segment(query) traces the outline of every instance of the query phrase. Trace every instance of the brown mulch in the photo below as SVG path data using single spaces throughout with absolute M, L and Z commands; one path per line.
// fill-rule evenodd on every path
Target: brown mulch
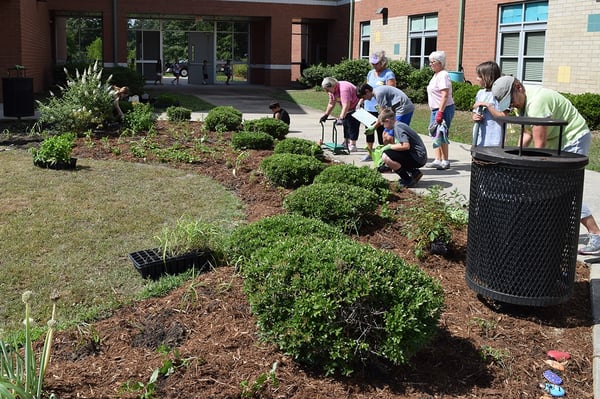
M 388 399 L 411 398 L 544 398 L 538 384 L 544 381 L 542 374 L 548 368 L 546 351 L 553 349 L 568 351 L 572 357 L 560 372 L 568 398 L 592 398 L 592 329 L 587 266 L 577 263 L 574 294 L 571 300 L 562 305 L 541 308 L 510 305 L 481 300 L 465 283 L 466 229 L 453 232 L 453 243 L 447 256 L 430 255 L 423 260 L 415 259 L 412 249 L 415 244 L 402 235 L 400 222 L 390 223 L 375 219 L 361 230 L 358 240 L 392 251 L 416 264 L 440 281 L 445 291 L 446 308 L 441 318 L 439 334 L 431 345 L 415 357 L 408 366 L 396 367 L 384 363 L 361 370 L 351 377 L 327 377 L 297 364 L 275 348 L 259 340 L 254 318 L 242 290 L 242 281 L 232 267 L 223 267 L 204 274 L 166 296 L 138 302 L 120 309 L 107 319 L 57 334 L 45 387 L 60 399 L 81 398 L 276 398 L 315 399 L 319 398 Z M 171 165 L 212 177 L 230 189 L 244 202 L 249 222 L 280 213 L 286 191 L 270 186 L 256 170 L 261 161 L 270 151 L 248 151 L 248 157 L 241 157 L 226 144 L 230 135 L 202 132 L 199 123 L 191 122 L 184 128 L 188 142 L 200 138 L 204 156 L 196 163 Z M 79 158 L 116 159 L 131 162 L 159 162 L 152 157 L 135 158 L 128 143 L 139 138 L 120 138 L 115 134 L 103 134 L 78 139 L 75 156 Z M 154 370 L 165 365 L 172 361 L 172 371 L 166 376 L 161 374 L 154 385 L 154 396 L 146 395 L 139 387 L 151 388 L 149 381 Z M 393 193 L 389 206 L 392 210 L 419 198 L 409 190 Z M 167 147 L 175 142 L 167 122 L 159 122 L 157 138 Z M 260 382 L 275 365 L 275 378 Z M 9 137 L 0 137 L 0 146 L 11 142 Z

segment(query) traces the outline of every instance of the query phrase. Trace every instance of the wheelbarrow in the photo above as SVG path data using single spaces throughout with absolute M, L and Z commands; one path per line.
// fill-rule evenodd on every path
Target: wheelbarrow
M 326 149 L 330 150 L 333 154 L 350 154 L 347 146 L 347 142 L 343 139 L 338 145 L 337 128 L 337 118 L 329 118 L 324 121 L 320 121 L 322 134 L 319 143 L 322 149 Z M 327 121 L 333 121 L 332 123 L 331 142 L 325 142 L 325 126 Z

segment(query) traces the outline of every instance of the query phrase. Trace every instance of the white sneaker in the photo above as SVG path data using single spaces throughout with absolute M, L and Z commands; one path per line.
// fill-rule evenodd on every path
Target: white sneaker
M 451 168 L 450 167 L 450 162 L 446 160 L 445 160 L 441 162 L 439 166 L 437 166 L 438 171 L 439 170 L 443 170 Z
M 357 148 L 356 145 L 350 144 L 348 147 L 349 152 L 357 152 Z
M 578 253 L 584 255 L 593 255 L 600 254 L 600 235 L 594 234 L 588 234 L 588 240 L 587 245 L 582 248 L 578 250 Z
M 364 156 L 361 160 L 363 162 L 367 162 L 372 161 L 372 159 L 371 155 L 368 154 Z
M 438 169 L 441 165 L 441 161 L 436 159 L 437 160 L 435 160 L 431 162 L 426 164 L 425 167 L 428 168 Z

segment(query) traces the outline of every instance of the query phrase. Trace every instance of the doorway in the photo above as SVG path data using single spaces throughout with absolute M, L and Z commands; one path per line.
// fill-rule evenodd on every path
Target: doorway
M 188 41 L 188 57 L 189 69 L 188 82 L 191 84 L 204 84 L 203 73 L 203 61 L 207 61 L 208 84 L 214 84 L 216 68 L 213 62 L 214 58 L 214 34 L 210 32 L 189 32 Z

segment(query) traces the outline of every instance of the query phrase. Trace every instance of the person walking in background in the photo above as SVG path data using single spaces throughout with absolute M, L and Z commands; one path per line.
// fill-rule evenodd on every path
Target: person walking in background
M 500 146 L 502 143 L 502 134 L 500 124 L 493 118 L 504 114 L 498 108 L 498 104 L 491 90 L 493 84 L 501 75 L 500 67 L 495 61 L 487 61 L 480 64 L 476 68 L 476 79 L 477 83 L 481 88 L 476 95 L 472 118 L 474 122 L 473 133 L 473 146 Z
M 288 125 L 290 125 L 290 118 L 289 114 L 285 109 L 281 108 L 279 102 L 272 102 L 269 106 L 269 107 L 273 113 L 273 118 L 278 119 L 282 121 Z
M 369 58 L 369 61 L 373 68 L 367 73 L 366 82 L 373 88 L 386 85 L 396 88 L 396 79 L 395 75 L 388 66 L 388 59 L 386 56 L 385 51 L 374 52 Z M 371 154 L 375 138 L 374 131 L 367 129 L 366 134 L 366 141 L 368 153 L 361 161 L 371 161 Z M 373 98 L 368 100 L 364 100 L 362 104 L 364 109 L 376 117 L 378 116 L 377 101 Z M 379 125 L 375 129 L 379 145 L 383 144 L 383 127 Z
M 156 62 L 155 69 L 156 76 L 155 79 L 154 84 L 157 85 L 159 84 L 162 85 L 162 74 L 163 72 L 162 67 L 162 63 L 160 59 L 159 58 Z
M 207 60 L 203 60 L 202 68 L 203 78 L 203 83 L 205 86 L 208 82 L 209 77 L 208 72 L 208 65 Z
M 223 70 L 226 77 L 226 85 L 229 85 L 232 77 L 232 71 L 230 63 L 230 60 L 226 60 L 226 64 L 224 66 Z
M 430 124 L 434 123 L 441 125 L 443 121 L 445 122 L 446 134 L 448 134 L 455 111 L 455 107 L 452 95 L 452 84 L 448 73 L 445 69 L 446 59 L 446 55 L 444 51 L 434 51 L 429 56 L 430 66 L 434 73 L 427 87 L 428 99 L 428 104 L 431 110 Z M 434 161 L 426 165 L 426 167 L 441 170 L 447 169 L 451 166 L 448 157 L 449 146 L 446 136 L 438 147 L 434 149 Z
M 498 103 L 498 109 L 507 113 L 512 107 L 517 109 L 521 115 L 529 117 L 550 118 L 569 121 L 562 131 L 563 138 L 562 140 L 563 146 L 562 150 L 587 156 L 591 147 L 592 136 L 586 121 L 569 100 L 556 91 L 539 86 L 525 86 L 517 79 L 511 76 L 503 76 L 496 80 L 492 87 L 492 92 Z M 535 125 L 526 127 L 522 145 L 527 147 L 533 139 L 534 148 L 557 148 L 561 130 L 559 126 L 548 126 Z M 580 221 L 588 231 L 588 237 L 587 244 L 577 252 L 583 255 L 593 255 L 600 254 L 600 230 L 588 206 L 582 202 L 581 216 Z
M 181 71 L 181 67 L 178 61 L 177 61 L 173 63 L 172 68 L 172 72 L 175 78 L 175 79 L 170 83 L 179 85 L 179 80 Z
M 385 144 L 382 156 L 382 161 L 387 167 L 400 176 L 399 184 L 403 187 L 414 187 L 424 174 L 418 169 L 426 164 L 427 158 L 427 150 L 419 134 L 406 124 L 402 122 L 397 121 L 394 111 L 390 109 L 385 109 L 379 114 L 378 123 L 384 127 L 384 135 L 383 139 Z
M 343 125 L 344 137 L 344 141 L 343 145 L 348 148 L 348 152 L 357 152 L 356 142 L 359 136 L 360 122 L 350 115 L 355 111 L 359 101 L 357 94 L 356 88 L 352 83 L 345 81 L 339 81 L 332 77 L 325 77 L 322 82 L 322 88 L 328 93 L 329 101 L 326 109 L 324 115 L 320 118 L 320 122 L 325 122 L 338 102 L 341 106 L 340 114 L 336 123 Z

